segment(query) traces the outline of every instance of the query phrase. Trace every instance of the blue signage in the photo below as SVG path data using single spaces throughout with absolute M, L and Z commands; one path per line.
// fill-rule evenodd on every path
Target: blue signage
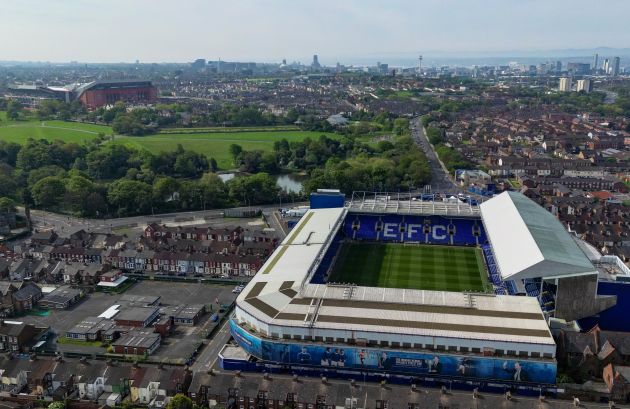
M 410 352 L 346 346 L 273 342 L 259 339 L 246 331 L 231 320 L 230 325 L 232 334 L 241 347 L 250 354 L 266 361 L 286 364 L 316 366 L 337 369 L 347 368 L 354 369 L 379 370 L 417 375 L 425 374 L 440 376 L 451 376 L 547 384 L 555 384 L 557 368 L 555 362 L 542 362 L 538 361 L 457 355 L 433 354 L 422 352 Z

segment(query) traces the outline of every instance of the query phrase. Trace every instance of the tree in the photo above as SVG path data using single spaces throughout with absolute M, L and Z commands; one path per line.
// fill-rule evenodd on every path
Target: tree
M 22 107 L 20 103 L 17 101 L 13 100 L 9 100 L 6 110 L 7 112 L 7 118 L 11 120 L 18 120 L 22 111 Z
M 166 409 L 193 409 L 193 403 L 191 399 L 184 394 L 178 393 L 174 397 L 170 399 L 169 403 L 167 405 Z
M 107 204 L 103 194 L 100 192 L 92 192 L 86 197 L 85 202 L 85 207 L 83 213 L 87 216 L 97 216 L 106 214 L 107 208 Z
M 6 174 L 0 173 L 0 196 L 16 197 L 17 191 L 17 185 L 14 177 L 10 174 Z
M 210 169 L 208 169 L 212 172 L 216 172 L 218 169 L 218 165 L 216 159 L 213 157 L 211 157 L 209 161 L 209 165 Z
M 61 178 L 54 176 L 48 176 L 35 183 L 31 189 L 31 194 L 36 205 L 45 208 L 55 207 L 61 204 L 65 191 L 65 186 Z
M 280 190 L 276 183 L 275 179 L 266 173 L 259 173 L 254 175 L 237 177 L 228 182 L 229 194 L 232 199 L 236 202 L 244 203 L 248 205 L 253 204 L 271 203 L 277 198 Z
M 48 409 L 65 409 L 66 407 L 66 406 L 65 402 L 60 401 L 56 401 L 54 402 L 53 402 L 48 405 Z
M 4 162 L 11 166 L 15 167 L 16 165 L 17 156 L 21 148 L 21 145 L 12 142 L 0 141 L 0 162 Z
M 34 169 L 28 172 L 28 177 L 26 178 L 28 186 L 32 187 L 40 180 L 46 177 L 52 176 L 56 176 L 62 178 L 66 177 L 66 171 L 62 168 L 56 165 L 49 165 Z
M 133 214 L 139 214 L 148 211 L 152 206 L 152 187 L 146 183 L 138 181 L 123 179 L 119 179 L 108 186 L 108 198 L 110 203 L 118 207 L 118 215 L 123 216 Z
M 86 200 L 90 194 L 94 191 L 94 186 L 92 181 L 83 176 L 78 175 L 74 175 L 66 179 L 66 192 L 64 196 L 64 208 L 76 213 L 84 213 L 87 211 Z
M 407 132 L 408 132 L 409 128 L 409 120 L 405 118 L 398 118 L 394 120 L 394 132 L 398 135 L 402 135 Z
M 232 156 L 235 164 L 239 156 L 243 150 L 241 146 L 237 144 L 231 144 L 229 148 L 230 152 L 230 153 Z
M 163 177 L 156 179 L 153 185 L 153 197 L 156 203 L 161 204 L 170 201 L 175 200 L 175 196 L 180 186 L 179 182 L 175 179 L 171 177 Z
M 197 177 L 205 171 L 209 169 L 208 159 L 202 154 L 191 151 L 182 151 L 177 157 L 173 166 L 173 170 L 178 174 L 184 177 Z
M 124 176 L 130 166 L 131 159 L 137 152 L 133 149 L 123 145 L 113 144 L 109 144 L 102 148 L 90 152 L 86 157 L 87 169 L 89 175 L 97 179 L 116 179 Z
M 205 173 L 202 177 L 199 183 L 199 186 L 202 191 L 203 197 L 204 207 L 213 208 L 221 207 L 227 204 L 227 190 L 225 184 L 219 176 L 214 173 Z
M 0 197 L 0 213 L 15 212 L 16 210 L 16 204 L 12 199 L 5 197 Z

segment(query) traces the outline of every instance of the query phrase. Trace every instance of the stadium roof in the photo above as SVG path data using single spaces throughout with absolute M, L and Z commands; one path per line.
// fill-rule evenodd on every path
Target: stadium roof
M 495 259 L 503 279 L 546 278 L 592 274 L 596 273 L 596 269 L 560 222 L 549 212 L 520 193 L 505 192 L 480 205 L 481 213 L 486 233 L 492 246 Z
M 362 192 L 355 192 L 352 198 L 348 204 L 349 211 L 357 213 L 374 213 L 381 214 L 385 213 L 394 214 L 433 215 L 437 215 L 459 217 L 479 217 L 480 213 L 479 207 L 462 202 L 455 197 L 450 198 L 445 201 L 428 201 L 414 200 L 410 197 L 406 200 L 400 198 L 400 193 L 386 193 L 378 194 Z
M 266 324 L 284 327 L 303 327 L 317 329 L 347 330 L 423 336 L 445 337 L 555 345 L 536 298 L 487 295 L 476 295 L 452 292 L 369 287 L 327 284 L 311 284 L 310 279 L 345 217 L 346 208 L 309 210 L 262 267 L 238 298 L 236 313 L 241 319 L 248 320 L 242 314 L 247 314 Z
M 125 80 L 100 80 L 73 86 L 74 91 L 78 99 L 84 92 L 91 89 L 102 88 L 109 88 L 107 87 L 119 88 L 139 86 L 151 86 L 151 81 L 138 79 L 138 80 L 129 79 Z

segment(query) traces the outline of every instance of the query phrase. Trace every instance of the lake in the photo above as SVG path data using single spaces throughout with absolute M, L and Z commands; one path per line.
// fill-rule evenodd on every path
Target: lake
M 299 193 L 303 188 L 303 183 L 308 177 L 304 175 L 294 174 L 282 174 L 280 175 L 273 175 L 276 180 L 276 184 L 287 193 Z M 236 177 L 238 175 L 235 173 L 222 173 L 217 175 L 225 182 L 226 182 Z

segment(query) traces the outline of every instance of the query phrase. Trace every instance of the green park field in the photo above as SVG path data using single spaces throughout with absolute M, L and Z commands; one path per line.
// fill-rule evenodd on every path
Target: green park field
M 294 130 L 289 127 L 279 127 L 273 131 L 268 127 L 262 127 L 260 131 L 250 127 L 241 129 L 209 128 L 204 128 L 200 134 L 198 129 L 177 129 L 183 133 L 176 133 L 168 129 L 161 133 L 144 136 L 130 136 L 116 135 L 111 143 L 122 144 L 140 149 L 145 149 L 153 153 L 174 151 L 179 143 L 187 150 L 192 150 L 216 159 L 221 169 L 230 169 L 232 165 L 232 158 L 229 151 L 230 144 L 240 144 L 244 150 L 253 150 L 272 151 L 274 142 L 287 138 L 288 142 L 301 141 L 309 137 L 315 139 L 321 135 L 334 136 L 330 133 Z M 66 142 L 85 143 L 99 134 L 112 135 L 111 127 L 99 125 L 60 121 L 39 121 L 35 120 L 15 121 L 8 121 L 4 112 L 0 112 L 0 140 L 24 144 L 29 138 L 53 140 L 60 140 Z
M 50 121 L 38 121 L 34 120 L 22 121 L 8 121 L 4 112 L 0 113 L 0 140 L 22 144 L 26 142 L 29 138 L 37 139 L 58 140 L 66 142 L 84 143 L 91 139 L 95 138 L 99 133 L 108 134 L 112 133 L 111 127 L 100 125 L 60 121 L 56 120 Z
M 328 282 L 351 283 L 364 286 L 462 292 L 466 291 L 485 292 L 488 287 L 481 254 L 477 248 L 428 245 L 416 245 L 349 242 L 343 244 Z
M 237 144 L 247 151 L 255 150 L 272 151 L 274 142 L 285 139 L 290 142 L 303 140 L 309 137 L 315 139 L 324 134 L 328 136 L 333 136 L 322 132 L 300 131 L 263 131 L 261 132 L 216 132 L 188 134 L 157 134 L 140 137 L 116 136 L 114 142 L 145 149 L 153 153 L 175 150 L 179 143 L 186 149 L 194 151 L 216 159 L 220 169 L 228 169 L 232 167 L 232 159 L 229 148 L 233 144 Z

